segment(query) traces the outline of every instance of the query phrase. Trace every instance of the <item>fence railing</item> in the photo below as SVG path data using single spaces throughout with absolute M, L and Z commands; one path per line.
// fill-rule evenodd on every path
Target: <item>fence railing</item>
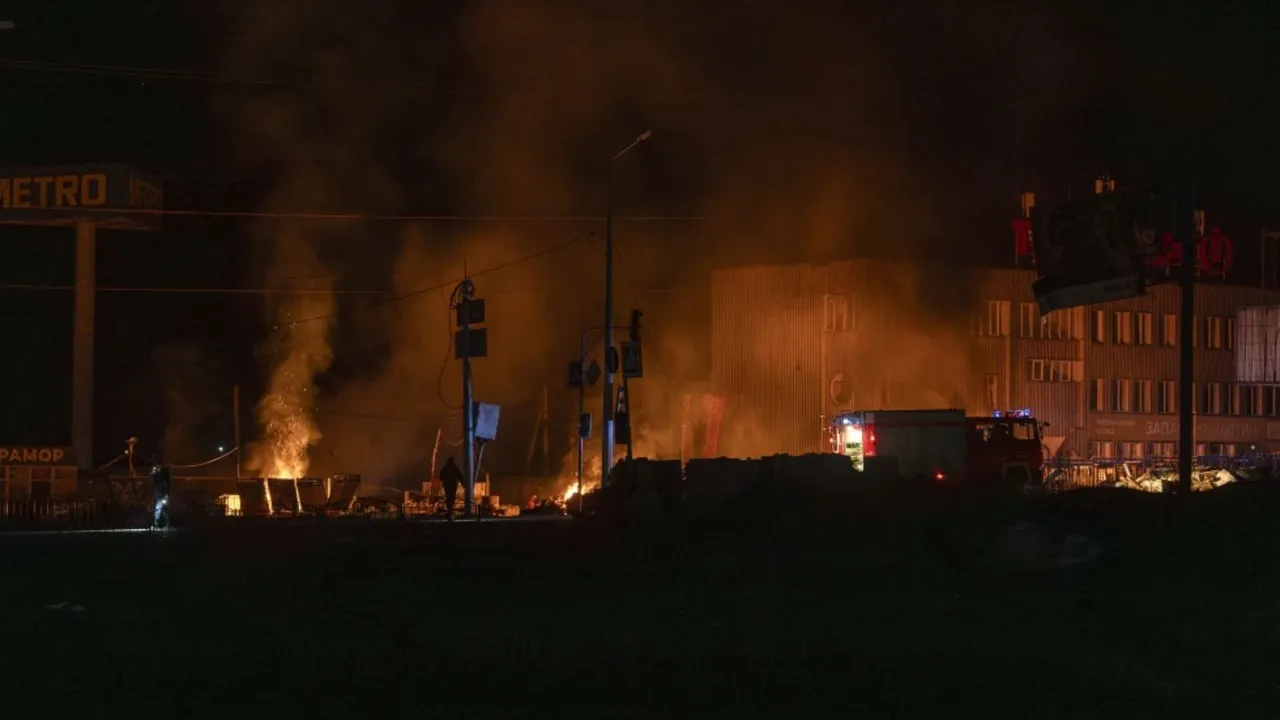
M 97 501 L 39 500 L 0 501 L 0 530 L 7 529 L 45 528 L 54 529 L 91 529 L 128 525 L 128 520 L 123 512 L 109 512 Z

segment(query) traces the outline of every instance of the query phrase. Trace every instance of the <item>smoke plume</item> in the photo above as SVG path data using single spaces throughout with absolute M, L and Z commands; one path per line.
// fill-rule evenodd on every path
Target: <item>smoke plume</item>
M 670 399 L 709 389 L 707 278 L 712 267 L 734 264 L 818 262 L 867 255 L 934 257 L 939 268 L 970 259 L 973 244 L 958 241 L 954 217 L 966 222 L 983 210 L 968 205 L 977 188 L 990 194 L 995 160 L 969 150 L 1014 132 L 1016 123 L 990 96 L 1016 90 L 1023 106 L 1037 112 L 1052 105 L 1016 74 L 1000 71 L 1012 56 L 1060 69 L 1014 35 L 993 33 L 991 13 L 885 9 L 870 22 L 863 9 L 832 1 L 791 3 L 781 17 L 775 5 L 659 2 L 632 7 L 585 0 L 496 0 L 455 4 L 370 2 L 356 12 L 349 4 L 284 0 L 238 6 L 227 63 L 238 76 L 296 78 L 297 84 L 245 91 L 230 104 L 242 164 L 276 179 L 268 208 L 426 211 L 494 216 L 600 215 L 610 184 L 617 215 L 670 215 L 703 219 L 615 222 L 617 323 L 632 304 L 646 311 L 646 377 L 637 383 L 636 431 L 669 457 L 674 444 L 662 439 L 682 422 Z M 490 356 L 475 362 L 476 398 L 503 405 L 499 438 L 485 453 L 488 466 L 520 473 L 544 384 L 551 391 L 556 459 L 563 455 L 562 418 L 576 426 L 576 398 L 564 390 L 564 363 L 576 356 L 582 328 L 601 325 L 602 223 L 508 220 L 377 227 L 258 228 L 278 251 L 257 261 L 266 276 L 330 275 L 338 279 L 307 288 L 388 287 L 409 298 L 381 309 L 282 330 L 270 343 L 272 389 L 263 413 L 291 417 L 286 434 L 320 442 L 315 469 L 365 472 L 412 483 L 425 478 L 437 430 L 444 454 L 461 439 L 459 369 L 449 353 L 452 326 L 445 300 L 466 267 L 487 304 Z M 918 285 L 912 332 L 922 337 L 956 319 L 973 294 L 965 273 L 938 272 Z M 337 307 L 332 297 L 310 296 L 272 306 L 268 324 Z M 953 347 L 926 347 L 904 332 L 899 353 L 959 356 Z M 645 129 L 653 138 L 614 162 L 609 159 Z M 961 57 L 990 72 L 962 75 L 952 69 Z M 915 37 L 913 28 L 930 39 L 906 47 L 885 38 Z M 581 242 L 547 255 L 542 251 L 577 237 Z M 294 408 L 319 408 L 316 415 L 287 415 Z M 599 394 L 587 406 L 599 419 Z M 316 399 L 318 376 L 327 396 Z M 347 366 L 329 368 L 334 354 Z

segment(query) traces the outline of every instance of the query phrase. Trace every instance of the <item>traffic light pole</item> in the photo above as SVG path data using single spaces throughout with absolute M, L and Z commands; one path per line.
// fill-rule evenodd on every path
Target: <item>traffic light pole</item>
M 585 413 L 585 394 L 586 380 L 585 373 L 578 385 L 579 393 L 579 430 L 577 434 L 577 491 L 579 499 L 579 511 L 582 512 L 583 502 L 582 498 L 584 491 L 584 463 L 585 440 L 581 431 L 581 419 Z M 580 352 L 578 358 L 580 367 L 585 369 L 585 361 L 588 350 L 586 343 L 589 333 L 596 330 L 603 330 L 622 329 L 618 327 L 610 328 L 599 326 L 585 328 L 581 335 Z M 606 375 L 608 375 L 607 360 L 607 344 L 606 347 Z M 603 457 L 602 460 L 602 486 L 604 481 L 603 470 Z

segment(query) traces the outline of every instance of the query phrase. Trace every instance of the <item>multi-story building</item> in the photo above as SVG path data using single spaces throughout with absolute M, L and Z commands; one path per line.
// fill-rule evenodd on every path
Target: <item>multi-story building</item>
M 841 410 L 919 407 L 962 407 L 974 414 L 1026 407 L 1047 424 L 1046 445 L 1068 457 L 1130 459 L 1176 455 L 1179 291 L 1175 285 L 1156 285 L 1143 297 L 1040 315 L 1032 295 L 1033 270 L 940 268 L 869 259 L 821 265 L 733 268 L 714 271 L 712 285 L 711 389 L 726 398 L 722 443 L 726 454 L 749 455 L 778 452 L 808 452 L 821 450 L 828 418 Z M 1243 307 L 1280 304 L 1280 293 L 1232 285 L 1201 283 L 1196 289 L 1195 376 L 1197 454 L 1231 455 L 1250 450 L 1280 451 L 1280 388 L 1236 382 L 1237 313 Z

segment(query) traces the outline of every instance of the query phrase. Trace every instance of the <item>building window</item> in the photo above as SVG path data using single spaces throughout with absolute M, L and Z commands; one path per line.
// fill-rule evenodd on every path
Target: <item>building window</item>
M 1230 385 L 1230 390 L 1228 398 L 1228 405 L 1227 414 L 1234 416 L 1238 416 L 1242 414 L 1243 404 L 1243 397 L 1248 389 L 1234 383 Z
M 1151 445 L 1151 457 L 1155 459 L 1172 459 L 1176 457 L 1175 443 L 1169 442 L 1153 442 Z
M 1132 407 L 1133 393 L 1131 380 L 1127 379 L 1117 379 L 1113 381 L 1113 395 L 1110 404 L 1115 412 L 1132 412 Z
M 1207 443 L 1197 443 L 1195 446 L 1194 457 L 1206 457 L 1209 453 L 1209 447 Z
M 1009 337 L 1010 327 L 1011 302 L 1007 301 L 984 301 L 984 313 L 979 330 L 979 334 L 986 337 Z
M 1141 413 L 1151 413 L 1153 409 L 1153 385 L 1151 380 L 1135 380 L 1134 412 Z
M 1172 314 L 1164 314 L 1162 317 L 1162 325 L 1161 344 L 1166 347 L 1175 347 L 1177 344 L 1177 337 L 1178 329 L 1177 316 Z
M 1200 412 L 1204 414 L 1213 415 L 1218 415 L 1223 413 L 1223 401 L 1222 384 L 1218 382 L 1203 383 L 1200 407 Z
M 1121 458 L 1131 460 L 1142 460 L 1145 456 L 1145 448 L 1143 442 L 1126 441 L 1120 443 Z
M 1050 382 L 1071 382 L 1076 379 L 1075 372 L 1075 364 L 1080 361 L 1057 360 L 1049 361 L 1049 376 L 1048 378 Z M 1082 365 L 1082 361 L 1078 364 Z
M 1216 317 L 1208 317 L 1206 320 L 1206 343 L 1205 347 L 1208 349 L 1222 349 L 1223 345 L 1222 330 L 1222 318 Z
M 1106 312 L 1101 310 L 1095 310 L 1093 313 L 1093 329 L 1092 333 L 1093 341 L 1100 344 L 1105 343 L 1107 338 L 1107 325 L 1106 321 L 1107 317 Z
M 1037 306 L 1033 303 L 1019 303 L 1019 337 L 1024 338 L 1034 338 L 1037 334 L 1037 326 L 1040 322 Z
M 1225 341 L 1227 350 L 1235 350 L 1236 321 L 1234 318 L 1226 318 L 1226 325 Z
M 1242 391 L 1244 402 L 1244 414 L 1251 416 L 1262 416 L 1262 396 L 1263 388 L 1260 386 L 1243 386 Z
M 1137 344 L 1147 346 L 1153 345 L 1153 317 L 1151 313 L 1142 312 L 1136 314 L 1136 326 Z
M 1276 401 L 1277 395 L 1275 386 L 1264 386 L 1262 389 L 1262 402 L 1263 410 L 1262 415 L 1269 417 L 1273 417 L 1277 416 L 1279 407 Z
M 848 296 L 838 295 L 825 295 L 824 302 L 825 329 L 830 332 L 850 331 L 853 325 Z
M 984 388 L 987 406 L 990 410 L 996 410 L 1000 408 L 999 397 L 999 377 L 995 375 L 986 375 L 984 378 Z
M 1177 404 L 1176 382 L 1169 380 L 1163 380 L 1159 382 L 1157 397 L 1157 411 L 1162 414 L 1172 414 L 1176 412 Z
M 1091 389 L 1090 400 L 1090 408 L 1094 411 L 1105 412 L 1107 409 L 1107 382 L 1103 379 L 1099 378 L 1093 380 Z
M 1046 376 L 1046 364 L 1044 360 L 1040 359 L 1031 359 L 1028 364 L 1028 377 L 1030 381 L 1041 382 L 1045 380 Z
M 1115 321 L 1114 333 L 1115 343 L 1118 345 L 1127 345 L 1132 344 L 1133 338 L 1133 327 L 1131 313 L 1127 311 L 1115 312 L 1114 323 Z
M 1070 308 L 1052 312 L 1040 319 L 1040 328 L 1039 337 L 1043 339 L 1072 340 L 1083 339 L 1083 308 Z
M 1091 443 L 1091 457 L 1099 459 L 1108 459 L 1114 457 L 1113 443 L 1109 441 L 1103 442 L 1095 441 Z

